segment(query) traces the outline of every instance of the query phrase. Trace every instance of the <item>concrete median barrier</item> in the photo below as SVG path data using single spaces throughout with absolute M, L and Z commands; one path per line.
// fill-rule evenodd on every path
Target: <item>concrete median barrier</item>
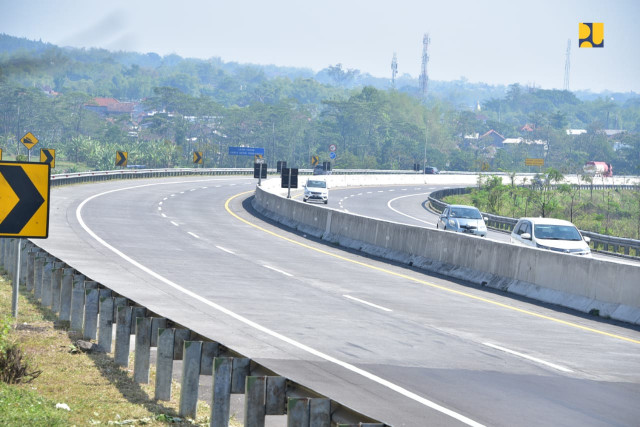
M 307 204 L 284 197 L 275 182 L 257 188 L 253 204 L 259 212 L 283 224 L 339 245 L 391 260 L 402 262 L 436 273 L 552 303 L 589 313 L 597 312 L 602 316 L 640 325 L 640 267 L 616 262 L 562 254 L 454 233 L 384 221 Z M 361 176 L 331 176 L 326 178 L 331 186 L 405 185 L 430 183 L 442 177 L 408 175 L 365 175 Z M 456 179 L 463 185 L 473 185 L 474 176 L 463 176 Z

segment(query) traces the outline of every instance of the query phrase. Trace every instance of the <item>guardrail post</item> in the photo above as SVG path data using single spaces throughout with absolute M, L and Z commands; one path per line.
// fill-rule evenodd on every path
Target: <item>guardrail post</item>
M 83 330 L 84 311 L 85 289 L 84 283 L 85 279 L 85 276 L 80 274 L 74 274 L 73 279 L 71 301 L 71 330 L 79 332 Z
M 171 401 L 171 389 L 173 368 L 174 338 L 175 329 L 171 328 L 158 328 L 157 351 L 156 372 L 155 395 L 155 399 L 167 401 Z
M 331 427 L 331 406 L 330 399 L 324 398 L 289 398 L 287 404 L 288 408 L 287 427 Z
M 49 256 L 45 259 L 45 263 L 43 267 L 43 273 L 41 281 L 42 283 L 42 297 L 41 304 L 43 307 L 50 308 L 51 306 L 52 295 L 51 292 L 51 282 L 52 270 L 54 262 L 54 258 Z
M 179 406 L 179 415 L 184 416 L 189 416 L 195 419 L 197 410 L 198 392 L 202 341 L 184 341 L 182 372 L 182 379 L 181 392 Z
M 202 344 L 202 348 L 200 364 L 200 375 L 213 375 L 213 359 L 218 356 L 219 352 L 219 343 L 211 341 L 204 341 Z
M 287 404 L 287 427 L 310 427 L 309 412 L 309 398 L 289 398 Z
M 54 313 L 58 314 L 60 310 L 61 287 L 62 277 L 62 271 L 65 265 L 63 262 L 54 262 L 52 269 L 51 276 L 51 309 Z
M 244 417 L 244 427 L 264 427 L 265 423 L 265 403 L 266 381 L 266 377 L 247 376 L 246 379 L 245 394 Z
M 97 336 L 97 325 L 99 305 L 99 291 L 97 282 L 89 281 L 85 283 L 85 307 L 84 312 L 83 335 L 83 339 L 95 340 Z
M 233 358 L 215 357 L 213 367 L 213 387 L 211 411 L 211 427 L 228 427 L 229 422 L 230 410 L 231 378 Z
M 69 322 L 71 318 L 72 285 L 74 269 L 70 268 L 64 268 L 62 272 L 61 287 L 60 298 L 60 302 L 59 319 L 65 322 Z
M 176 328 L 174 338 L 174 352 L 173 356 L 174 360 L 183 360 L 183 347 L 184 341 L 190 340 L 191 331 L 188 329 L 180 328 Z
M 45 252 L 38 252 L 35 259 L 34 264 L 33 284 L 34 296 L 35 300 L 41 301 L 42 297 L 42 278 L 46 257 Z
M 243 394 L 245 389 L 245 385 L 246 377 L 250 375 L 250 358 L 233 358 L 232 366 L 231 389 L 231 394 Z
M 26 280 L 26 290 L 31 293 L 34 289 L 35 262 L 37 253 L 40 251 L 38 247 L 34 247 L 29 250 L 27 257 Z
M 131 314 L 132 308 L 129 306 L 119 306 L 117 314 L 116 337 L 114 361 L 118 366 L 128 367 L 129 361 L 131 318 Z
M 113 319 L 114 321 L 113 313 L 114 299 L 111 295 L 100 292 L 99 303 L 99 322 L 98 345 L 101 351 L 111 354 L 113 327 Z
M 309 420 L 310 426 L 317 427 L 330 427 L 331 423 L 331 403 L 330 399 L 326 398 L 311 398 L 309 406 Z
M 150 364 L 150 344 L 151 322 L 151 318 L 147 317 L 137 317 L 136 320 L 134 369 L 134 380 L 138 383 L 143 383 L 145 384 L 149 382 Z
M 117 315 L 118 307 L 127 306 L 128 302 L 127 298 L 123 297 L 118 297 L 117 295 L 114 299 L 113 316 L 114 322 L 116 318 L 117 320 Z
M 286 378 L 279 376 L 268 376 L 266 382 L 265 405 L 265 411 L 266 415 L 284 415 L 286 412 Z
M 21 269 L 22 273 L 18 284 L 26 284 L 27 280 L 28 253 L 32 245 L 30 241 L 24 238 L 25 244 L 23 245 L 19 245 L 18 247 L 21 252 Z
M 163 329 L 167 327 L 167 319 L 165 318 L 153 317 L 151 325 L 151 338 L 150 342 L 151 347 L 158 347 L 159 330 L 163 327 Z
M 132 316 L 131 314 L 132 322 L 131 335 L 135 335 L 136 331 L 136 319 L 138 318 L 142 318 L 146 317 L 146 307 L 140 306 L 132 306 Z

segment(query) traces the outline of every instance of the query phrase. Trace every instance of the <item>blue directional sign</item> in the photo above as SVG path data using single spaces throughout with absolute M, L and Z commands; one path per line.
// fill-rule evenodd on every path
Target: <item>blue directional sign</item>
M 233 155 L 250 156 L 260 155 L 264 156 L 265 152 L 265 148 L 245 147 L 229 147 L 229 155 Z
M 334 152 L 330 152 L 330 154 L 329 155 L 332 160 L 336 158 L 336 153 Z

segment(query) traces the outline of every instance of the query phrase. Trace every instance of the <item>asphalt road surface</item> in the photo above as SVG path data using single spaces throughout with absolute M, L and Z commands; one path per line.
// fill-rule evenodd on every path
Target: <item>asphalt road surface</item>
M 179 178 L 112 182 L 56 188 L 51 191 L 50 238 L 37 243 L 90 278 L 199 333 L 225 345 L 290 378 L 370 416 L 395 426 L 489 425 L 494 426 L 637 426 L 640 412 L 640 329 L 591 317 L 526 300 L 353 253 L 301 235 L 263 220 L 249 206 L 256 180 L 233 177 L 228 178 Z M 340 208 L 338 191 L 332 191 L 329 207 Z M 408 188 L 397 195 L 430 191 L 429 187 Z M 370 216 L 377 216 L 374 210 L 388 208 L 371 206 Z

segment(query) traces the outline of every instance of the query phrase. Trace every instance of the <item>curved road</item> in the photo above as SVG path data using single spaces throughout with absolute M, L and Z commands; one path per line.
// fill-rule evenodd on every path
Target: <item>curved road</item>
M 256 216 L 248 205 L 256 180 L 235 178 L 196 178 L 125 181 L 63 187 L 52 190 L 50 238 L 37 243 L 94 280 L 283 374 L 370 416 L 396 426 L 512 425 L 636 425 L 640 412 L 640 331 L 631 327 L 582 316 L 421 272 L 356 254 L 292 233 Z M 335 189 L 329 207 L 337 203 Z

